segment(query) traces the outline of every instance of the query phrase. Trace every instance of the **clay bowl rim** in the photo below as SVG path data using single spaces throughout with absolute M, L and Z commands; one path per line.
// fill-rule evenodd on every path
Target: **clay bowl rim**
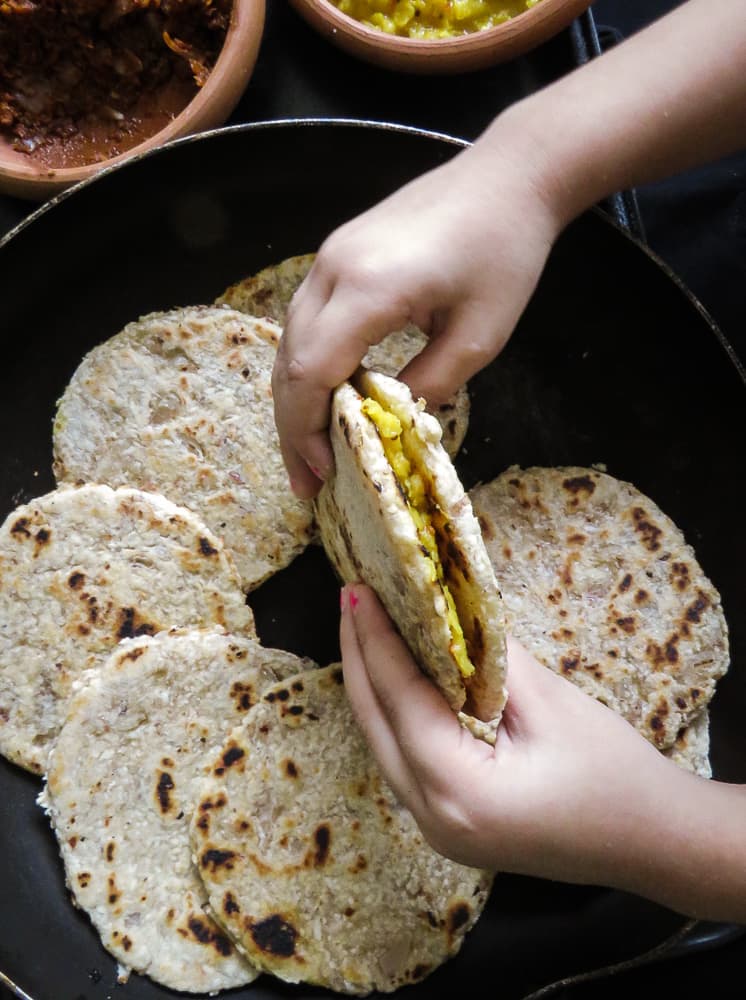
M 335 45 L 353 55 L 385 68 L 412 73 L 459 72 L 482 69 L 521 54 L 551 38 L 592 5 L 593 0 L 542 0 L 534 6 L 499 25 L 459 36 L 436 39 L 419 39 L 389 34 L 383 31 L 366 25 L 339 10 L 331 0 L 290 0 L 291 4 L 306 21 Z
M 8 141 L 0 138 L 0 192 L 23 197 L 37 197 L 52 194 L 171 141 L 217 126 L 231 113 L 244 91 L 256 65 L 263 34 L 266 11 L 266 0 L 234 0 L 229 24 L 221 51 L 204 85 L 174 119 L 161 129 L 128 150 L 102 161 L 73 167 L 55 168 L 39 166 L 31 162 L 23 162 L 23 155 L 11 149 Z

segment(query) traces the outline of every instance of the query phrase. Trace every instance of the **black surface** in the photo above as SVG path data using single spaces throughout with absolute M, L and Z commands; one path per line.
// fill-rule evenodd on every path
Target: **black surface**
M 89 344 L 113 332 L 137 310 L 181 301 L 181 280 L 188 276 L 188 302 L 226 282 L 211 270 L 214 240 L 234 239 L 234 250 L 214 259 L 237 278 L 258 265 L 313 246 L 298 246 L 284 225 L 293 206 L 276 205 L 272 233 L 258 235 L 252 216 L 238 233 L 235 206 L 250 202 L 255 188 L 277 172 L 276 191 L 293 173 L 308 167 L 298 149 L 290 148 L 285 163 L 263 162 L 264 153 L 233 165 L 232 199 L 216 213 L 212 190 L 196 178 L 189 194 L 179 186 L 162 194 L 170 233 L 182 231 L 175 246 L 161 236 L 146 259 L 156 258 L 157 275 L 144 276 L 140 263 L 144 242 L 131 237 L 122 249 L 112 239 L 111 214 L 118 220 L 143 208 L 142 192 L 133 184 L 118 204 L 98 213 L 85 203 L 66 213 L 53 241 L 28 256 L 18 273 L 0 268 L 0 328 L 4 357 L 0 444 L 4 449 L 4 508 L 51 486 L 47 438 L 52 402 L 80 357 L 64 343 Z M 358 63 L 316 36 L 281 0 L 268 0 L 268 22 L 255 74 L 232 122 L 313 116 L 367 117 L 422 126 L 469 139 L 476 137 L 501 108 L 568 71 L 577 56 L 570 31 L 523 58 L 478 74 L 441 78 L 405 77 Z M 476 944 L 470 942 L 465 957 L 473 974 L 508 998 L 551 978 L 641 951 L 680 921 L 652 907 L 614 894 L 507 879 Z M 90 965 L 76 946 L 90 947 L 90 931 L 64 899 L 54 846 L 33 802 L 37 782 L 6 767 L 0 774 L 0 836 L 5 845 L 17 834 L 20 859 L 0 870 L 0 969 L 15 969 L 27 989 L 38 979 L 56 986 L 33 1000 L 94 1000 L 135 994 L 113 984 L 112 962 L 102 954 Z M 637 191 L 647 241 L 700 298 L 742 357 L 746 357 L 746 194 L 746 154 Z M 664 486 L 660 502 L 692 532 L 695 546 L 706 536 L 705 564 L 719 585 L 721 567 L 729 578 L 725 603 L 743 649 L 743 626 L 737 614 L 744 598 L 736 567 L 743 564 L 742 531 L 732 478 L 722 487 L 717 473 L 741 467 L 743 448 L 743 412 L 729 409 L 711 380 L 712 366 L 724 372 L 710 336 L 701 325 L 695 344 L 709 343 L 710 361 L 684 382 L 689 392 L 686 404 L 697 450 L 712 440 L 692 474 L 699 474 L 695 500 L 687 506 L 675 460 L 670 476 L 645 474 L 651 490 Z M 554 994 L 573 997 L 734 996 L 733 978 L 742 981 L 746 944 L 718 933 L 708 947 L 670 961 Z M 648 308 L 649 285 L 630 283 L 630 275 L 595 262 L 593 275 L 609 293 L 594 330 L 584 327 L 594 344 L 607 340 L 612 322 L 616 354 L 648 345 L 609 318 Z M 744 701 L 738 668 L 720 687 L 714 708 L 713 755 L 718 775 L 743 781 L 743 739 L 733 731 Z M 593 9 L 602 42 L 628 34 L 675 6 L 675 0 L 597 0 Z M 686 305 L 683 331 L 676 310 L 654 308 L 655 330 L 642 321 L 656 358 L 693 351 L 689 332 L 695 310 Z M 680 386 L 669 368 L 645 368 L 645 350 L 637 356 L 645 392 L 656 392 L 661 412 L 681 406 Z M 628 416 L 617 457 L 635 480 L 634 443 L 652 432 L 646 453 L 661 439 L 657 427 Z M 308 604 L 297 610 L 297 626 L 316 650 L 335 644 Z M 97 330 L 79 329 L 65 311 L 70 299 L 77 305 L 98 301 L 103 308 Z M 0 234 L 25 216 L 33 205 L 0 197 Z M 731 504 L 733 551 L 723 539 L 722 520 L 713 534 L 713 509 L 721 498 Z M 39 335 L 38 303 L 44 303 L 43 350 L 27 349 L 25 365 L 18 366 L 18 342 Z M 263 588 L 255 598 L 259 619 L 272 628 L 274 594 Z M 402 173 L 397 154 L 375 164 L 392 185 Z M 323 220 L 313 208 L 307 231 L 330 229 L 345 198 Z M 454 994 L 468 985 L 457 977 L 461 960 L 439 981 Z M 343 155 L 329 169 L 344 188 L 348 159 Z M 193 220 L 204 244 L 190 247 L 183 221 Z M 511 344 L 515 363 L 531 358 L 530 342 Z M 593 403 L 606 420 L 611 408 L 596 389 Z M 658 450 L 662 470 L 669 466 L 668 440 Z M 334 586 L 329 581 L 319 599 L 334 603 Z M 72 965 L 78 970 L 75 989 L 62 971 Z M 272 584 L 297 594 L 297 583 L 278 580 Z M 674 458 L 689 446 L 680 438 L 671 451 Z M 574 420 L 585 411 L 576 402 L 567 409 Z M 541 440 L 533 441 L 533 454 L 549 454 Z M 33 310 L 12 312 L 23 297 Z M 423 996 L 437 996 L 434 979 Z M 636 399 L 637 374 L 627 389 Z M 628 399 L 617 393 L 616 402 L 623 411 Z M 573 440 L 582 446 L 582 421 Z M 575 293 L 583 315 L 583 287 Z M 513 396 L 520 412 L 528 400 Z M 77 268 L 81 239 L 87 241 Z M 602 940 L 611 931 L 614 947 Z
M 328 228 L 455 151 L 456 146 L 426 136 L 376 128 L 322 125 L 261 127 L 190 141 L 149 156 L 66 197 L 0 248 L 0 268 L 5 280 L 1 444 L 6 468 L 0 490 L 2 511 L 51 487 L 51 422 L 55 401 L 85 351 L 139 313 L 180 303 L 211 300 L 233 279 L 289 254 L 313 248 Z M 472 382 L 472 422 L 458 467 L 466 484 L 494 475 L 510 462 L 552 464 L 606 462 L 613 473 L 636 482 L 670 513 L 697 546 L 703 565 L 718 584 L 733 625 L 734 668 L 713 703 L 713 761 L 718 777 L 746 781 L 742 728 L 746 699 L 742 670 L 746 636 L 737 612 L 745 545 L 727 529 L 742 510 L 736 470 L 726 492 L 711 488 L 717 472 L 737 455 L 746 399 L 741 375 L 712 326 L 675 280 L 639 246 L 597 212 L 582 217 L 560 238 L 536 295 L 503 357 Z M 501 997 L 512 1000 L 558 977 L 636 956 L 681 926 L 683 919 L 647 902 L 617 893 L 503 876 L 486 913 L 459 956 L 406 995 L 416 998 L 448 996 L 499 975 Z M 0 966 L 37 1000 L 101 1000 L 112 995 L 147 1000 L 173 995 L 138 976 L 112 993 L 116 965 L 102 950 L 86 918 L 75 912 L 65 894 L 55 843 L 35 800 L 39 781 L 0 761 Z M 327 659 L 336 655 L 337 591 L 320 551 L 310 551 L 251 597 L 264 641 Z M 319 997 L 324 991 L 286 987 L 265 979 L 236 997 Z M 676 328 L 678 349 L 672 352 L 664 329 Z M 696 406 L 704 394 L 712 398 L 707 407 Z

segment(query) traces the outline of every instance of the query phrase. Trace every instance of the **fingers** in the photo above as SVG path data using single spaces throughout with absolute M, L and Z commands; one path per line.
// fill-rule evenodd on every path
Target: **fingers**
M 397 790 L 415 777 L 418 797 L 423 789 L 439 788 L 447 783 L 455 762 L 464 752 L 491 755 L 491 749 L 464 731 L 450 708 L 430 680 L 416 666 L 406 645 L 400 637 L 372 591 L 358 583 L 347 589 L 348 605 L 342 616 L 343 660 L 352 684 L 350 696 L 370 744 L 387 776 Z M 411 803 L 410 786 L 402 789 L 405 803 L 417 814 L 419 802 Z
M 399 377 L 409 385 L 414 398 L 423 397 L 431 410 L 445 402 L 475 374 L 495 358 L 507 341 L 516 320 L 512 317 L 504 324 L 492 309 L 486 308 L 471 300 L 461 304 L 443 319 L 430 333 L 430 338 L 423 351 L 405 367 Z
M 356 370 L 370 346 L 380 340 L 400 322 L 401 308 L 383 300 L 375 301 L 363 290 L 352 287 L 333 288 L 326 278 L 317 276 L 312 268 L 290 314 L 278 351 L 272 381 L 276 422 L 283 456 L 294 492 L 305 499 L 315 495 L 332 467 L 333 458 L 328 438 L 331 391 Z

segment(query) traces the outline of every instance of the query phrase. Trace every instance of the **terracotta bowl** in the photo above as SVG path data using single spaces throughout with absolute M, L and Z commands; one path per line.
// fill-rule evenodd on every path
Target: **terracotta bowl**
M 234 0 L 230 23 L 221 52 L 206 82 L 185 108 L 164 127 L 125 152 L 102 161 L 84 165 L 54 169 L 34 162 L 29 155 L 13 149 L 10 140 L 0 134 L 0 192 L 33 200 L 43 200 L 109 166 L 174 139 L 221 125 L 230 114 L 245 90 L 256 62 L 264 26 L 265 0 Z
M 567 26 L 577 16 L 591 5 L 591 0 L 543 0 L 535 6 L 506 22 L 495 27 L 451 38 L 424 40 L 392 35 L 365 25 L 340 11 L 330 0 L 289 0 L 305 20 L 338 47 L 363 60 L 392 70 L 424 74 L 457 73 L 482 69 L 521 54 L 544 42 Z

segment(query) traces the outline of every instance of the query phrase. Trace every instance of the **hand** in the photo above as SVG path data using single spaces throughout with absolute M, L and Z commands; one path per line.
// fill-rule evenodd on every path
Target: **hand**
M 411 321 L 429 335 L 429 345 L 401 374 L 405 381 L 434 408 L 500 352 L 533 291 L 560 225 L 541 193 L 538 171 L 528 166 L 525 158 L 493 141 L 486 148 L 471 147 L 446 164 L 412 182 L 375 207 L 337 230 L 322 245 L 312 268 L 292 302 L 273 373 L 275 414 L 282 450 L 295 493 L 306 498 L 316 494 L 333 461 L 327 433 L 331 390 L 354 372 L 370 346 Z
M 676 816 L 682 789 L 696 801 L 694 789 L 713 784 L 683 772 L 654 749 L 628 723 L 537 662 L 517 642 L 509 641 L 508 702 L 494 749 L 465 731 L 436 688 L 420 671 L 371 590 L 358 584 L 344 589 L 341 639 L 346 690 L 357 718 L 386 777 L 400 801 L 410 809 L 429 843 L 439 852 L 467 865 L 568 881 L 616 886 L 667 898 L 656 852 L 673 850 L 674 835 L 658 844 L 662 819 Z

